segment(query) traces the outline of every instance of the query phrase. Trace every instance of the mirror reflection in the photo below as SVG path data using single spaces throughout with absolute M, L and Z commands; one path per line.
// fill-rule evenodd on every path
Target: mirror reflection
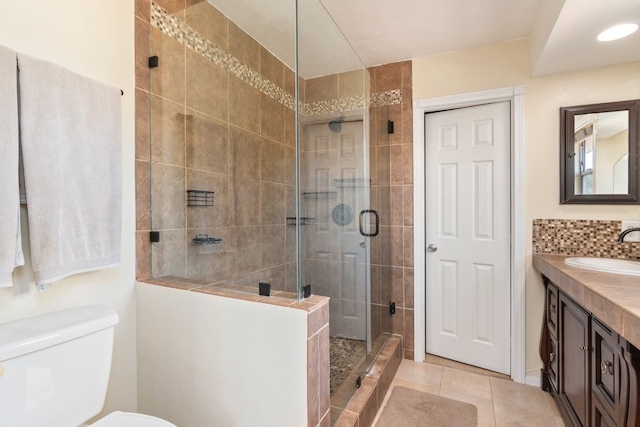
M 581 195 L 602 194 L 627 194 L 629 190 L 628 185 L 629 155 L 628 145 L 629 137 L 629 111 L 614 111 L 612 112 L 581 114 L 575 116 L 574 133 L 574 182 L 575 194 Z

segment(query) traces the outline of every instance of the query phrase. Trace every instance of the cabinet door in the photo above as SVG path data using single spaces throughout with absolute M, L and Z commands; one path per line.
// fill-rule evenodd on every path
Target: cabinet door
M 562 292 L 560 298 L 560 346 L 561 350 L 560 383 L 560 397 L 574 425 L 581 426 L 589 425 L 590 400 L 589 385 L 589 338 L 590 334 L 588 313 Z
M 596 400 L 594 400 L 593 410 L 592 415 L 593 413 L 593 427 L 616 427 L 617 425 L 615 421 L 609 416 L 608 411 L 604 410 L 602 405 Z
M 552 282 L 548 281 L 544 284 L 546 284 L 546 312 L 547 326 L 552 336 L 556 339 L 558 338 L 557 331 L 558 317 L 558 288 Z
M 596 319 L 592 317 L 592 337 L 591 341 L 593 349 L 592 377 L 592 388 L 594 400 L 594 407 L 597 402 L 600 407 L 606 411 L 611 418 L 619 423 L 624 423 L 627 406 L 625 402 L 628 388 L 628 370 L 621 353 L 618 334 Z
M 558 392 L 558 385 L 559 359 L 560 361 L 559 352 L 559 348 L 558 343 L 555 339 L 551 338 L 549 341 L 549 362 L 548 375 L 549 381 L 555 392 Z

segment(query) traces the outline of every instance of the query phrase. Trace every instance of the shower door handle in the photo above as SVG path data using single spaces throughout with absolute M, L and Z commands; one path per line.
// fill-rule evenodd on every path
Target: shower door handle
M 374 237 L 378 235 L 379 231 L 379 216 L 376 210 L 369 209 L 365 209 L 360 212 L 359 219 L 359 230 L 361 234 L 366 237 Z M 369 233 L 365 232 L 364 219 L 364 215 L 369 213 L 375 215 L 375 232 Z

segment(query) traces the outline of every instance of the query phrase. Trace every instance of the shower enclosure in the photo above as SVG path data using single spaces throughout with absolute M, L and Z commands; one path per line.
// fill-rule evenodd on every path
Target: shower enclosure
M 260 282 L 270 284 L 272 292 L 303 299 L 309 292 L 330 297 L 331 371 L 332 415 L 334 420 L 360 383 L 391 330 L 390 281 L 383 271 L 390 263 L 390 233 L 381 232 L 380 223 L 388 223 L 390 196 L 390 161 L 378 147 L 388 143 L 389 108 L 370 75 L 319 0 L 188 0 L 185 7 L 174 7 L 175 2 L 151 2 L 150 58 L 151 198 L 151 271 L 153 278 L 170 276 L 226 287 L 244 286 L 257 289 Z

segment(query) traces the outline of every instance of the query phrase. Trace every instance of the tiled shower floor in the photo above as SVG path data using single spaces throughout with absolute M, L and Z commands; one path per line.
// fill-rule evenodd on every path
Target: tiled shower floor
M 330 337 L 330 391 L 332 396 L 340 387 L 356 365 L 360 364 L 365 356 L 366 350 L 366 345 L 365 341 L 338 337 Z

